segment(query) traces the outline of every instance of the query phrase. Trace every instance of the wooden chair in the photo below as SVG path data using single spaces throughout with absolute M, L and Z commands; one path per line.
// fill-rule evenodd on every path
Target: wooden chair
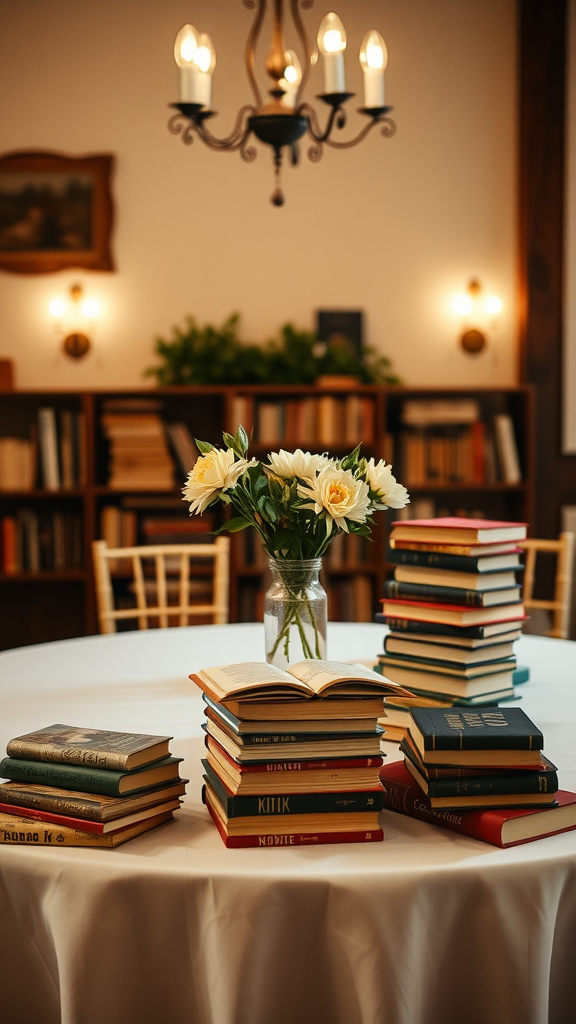
M 552 612 L 552 628 L 545 635 L 560 638 L 567 638 L 569 622 L 573 568 L 574 534 L 570 532 L 560 533 L 558 540 L 528 539 L 519 543 L 519 547 L 525 549 L 526 553 L 523 588 L 523 601 L 526 608 L 544 609 Z M 554 600 L 539 600 L 532 597 L 534 586 L 537 552 L 551 552 L 557 555 Z
M 97 540 L 92 543 L 100 633 L 116 632 L 116 624 L 118 620 L 138 619 L 138 629 L 148 629 L 150 619 L 158 619 L 159 628 L 168 628 L 171 620 L 174 625 L 187 626 L 190 619 L 209 619 L 214 623 L 227 623 L 229 611 L 229 538 L 220 537 L 210 544 L 185 544 L 108 548 L 105 540 Z M 115 609 L 114 604 L 114 592 L 111 575 L 111 567 L 118 567 L 119 561 L 132 572 L 132 585 L 137 607 Z M 212 601 L 192 603 L 190 596 L 192 562 L 205 567 L 207 559 L 212 561 L 211 574 L 199 578 L 211 581 Z M 170 560 L 168 568 L 175 567 L 177 579 L 177 604 L 168 604 L 169 579 L 167 575 L 167 559 Z M 153 580 L 146 580 L 143 564 L 146 559 L 154 569 Z M 153 585 L 155 604 L 147 604 L 146 582 Z

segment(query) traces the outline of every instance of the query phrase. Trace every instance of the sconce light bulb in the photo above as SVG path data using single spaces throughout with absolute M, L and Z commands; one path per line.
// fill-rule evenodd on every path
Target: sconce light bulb
M 453 303 L 453 307 L 456 314 L 460 316 L 465 316 L 472 312 L 473 306 L 473 299 L 469 294 L 462 293 L 454 297 Z
M 318 34 L 318 46 L 323 54 L 331 54 L 345 51 L 347 42 L 344 27 L 340 19 L 334 12 L 330 12 L 324 18 L 320 26 Z
M 63 316 L 65 307 L 63 300 L 59 298 L 55 298 L 50 301 L 49 306 L 49 312 L 55 319 L 59 319 Z
M 174 48 L 174 55 L 176 63 L 180 68 L 191 66 L 194 62 L 195 55 L 198 48 L 198 34 L 192 25 L 186 24 L 179 31 L 176 38 Z
M 100 310 L 99 303 L 94 299 L 87 299 L 82 303 L 81 310 L 84 317 L 88 319 L 93 319 L 97 317 Z
M 388 61 L 388 52 L 383 38 L 377 30 L 371 30 L 364 38 L 360 52 L 360 62 L 363 68 L 382 71 L 386 68 Z
M 201 72 L 205 73 L 212 74 L 216 62 L 215 49 L 211 37 L 206 33 L 202 33 L 199 38 L 197 47 L 193 59 L 193 63 Z
M 487 312 L 493 315 L 498 315 L 502 311 L 503 305 L 503 301 L 497 296 L 494 295 L 487 297 L 485 304 Z

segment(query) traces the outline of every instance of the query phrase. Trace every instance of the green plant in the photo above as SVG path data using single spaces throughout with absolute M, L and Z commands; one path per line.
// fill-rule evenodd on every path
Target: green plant
M 363 383 L 395 385 L 401 382 L 391 370 L 390 360 L 368 347 L 363 348 L 361 356 L 343 338 L 339 343 L 327 345 L 319 342 L 314 332 L 296 329 L 290 322 L 283 325 L 278 338 L 261 345 L 243 342 L 238 338 L 239 314 L 234 312 L 218 329 L 210 324 L 200 327 L 192 316 L 187 317 L 185 329 L 175 326 L 168 341 L 160 337 L 155 338 L 154 350 L 161 364 L 145 369 L 145 375 L 154 377 L 159 386 L 197 384 L 311 384 L 322 374 L 354 375 Z

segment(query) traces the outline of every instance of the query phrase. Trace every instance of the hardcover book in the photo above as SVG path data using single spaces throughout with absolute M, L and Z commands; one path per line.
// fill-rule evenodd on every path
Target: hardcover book
M 519 550 L 515 542 L 495 543 L 445 543 L 395 539 L 391 534 L 389 542 L 391 549 L 401 551 L 410 551 L 425 552 L 470 558 L 478 556 L 487 557 L 515 553 Z
M 520 549 L 516 548 L 506 553 L 498 554 L 469 556 L 465 555 L 438 552 L 433 550 L 414 550 L 401 547 L 393 548 L 389 547 L 386 554 L 386 561 L 397 566 L 427 568 L 465 574 L 480 574 L 522 569 L 519 555 Z
M 481 696 L 490 696 L 492 702 L 503 697 L 514 695 L 512 684 L 512 670 L 484 675 L 477 679 L 460 678 L 446 673 L 425 671 L 421 670 L 390 665 L 386 670 L 399 682 L 409 689 L 412 694 L 444 694 L 449 696 L 468 699 Z
M 464 710 L 424 708 L 414 707 L 411 711 L 413 722 L 411 734 L 418 749 L 424 751 L 507 749 L 540 751 L 543 746 L 543 735 L 521 708 L 496 709 L 470 712 Z
M 213 747 L 205 752 L 208 763 L 225 784 L 231 794 L 254 795 L 273 793 L 293 793 L 353 791 L 359 791 L 377 788 L 379 784 L 378 773 L 382 758 L 373 758 L 374 768 L 340 768 L 282 772 L 246 772 L 242 770 L 245 766 L 237 765 L 222 749 L 218 750 L 214 740 Z M 300 762 L 289 762 L 296 765 Z
M 254 737 L 243 737 L 235 736 L 222 725 L 209 720 L 201 726 L 209 735 L 213 736 L 236 761 L 295 759 L 301 757 L 308 759 L 365 756 L 378 756 L 380 752 L 376 730 L 371 736 L 336 737 L 316 736 L 310 739 L 294 734 L 279 742 L 254 742 Z
M 203 693 L 203 698 L 207 706 L 206 713 L 214 722 L 223 723 L 237 735 L 246 736 L 253 734 L 259 734 L 277 742 L 282 733 L 307 735 L 329 734 L 333 735 L 346 734 L 369 734 L 374 732 L 377 716 L 381 709 L 382 701 L 380 697 L 378 712 L 369 718 L 346 719 L 324 718 L 285 720 L 278 719 L 266 720 L 250 720 L 244 713 L 239 717 L 231 713 L 225 705 L 213 702 Z
M 510 630 L 506 628 L 504 632 L 485 637 L 470 637 L 466 635 L 467 630 L 449 627 L 445 627 L 437 633 L 419 632 L 416 624 L 410 623 L 416 627 L 412 630 L 389 630 L 386 640 L 408 644 L 423 644 L 432 652 L 435 646 L 441 646 L 454 652 L 459 648 L 468 653 L 499 645 L 511 646 L 522 634 L 518 629 Z
M 257 831 L 251 834 L 235 835 L 230 835 L 227 830 L 225 818 L 222 811 L 217 806 L 215 798 L 206 790 L 203 797 L 211 817 L 219 833 L 222 840 L 227 848 L 265 848 L 292 847 L 296 846 L 311 847 L 330 844 L 382 842 L 384 837 L 383 832 L 379 826 L 368 830 L 362 829 L 346 831 L 324 831 L 308 832 L 304 831 L 288 832 L 273 835 L 261 833 Z
M 458 587 L 434 586 L 422 583 L 406 583 L 395 580 L 387 580 L 384 585 L 384 593 L 386 598 L 396 599 L 418 600 L 437 603 L 444 606 L 453 605 L 458 605 L 477 607 L 487 607 L 507 605 L 520 600 L 520 585 L 505 589 L 491 590 L 470 590 Z
M 218 704 L 231 698 L 263 701 L 281 698 L 306 698 L 328 696 L 374 696 L 398 690 L 397 686 L 371 670 L 360 666 L 337 662 L 309 659 L 290 666 L 287 672 L 269 664 L 258 662 L 246 662 L 203 669 L 189 676 L 211 700 Z
M 491 765 L 483 767 L 475 766 L 468 767 L 451 765 L 447 766 L 439 766 L 424 764 L 409 734 L 400 743 L 400 751 L 417 766 L 421 774 L 428 779 L 461 778 L 473 777 L 478 778 L 491 778 L 497 775 L 508 775 L 512 772 L 509 766 L 497 766 Z M 536 774 L 543 772 L 557 771 L 556 767 L 542 752 L 539 761 L 523 769 L 512 769 L 515 775 L 527 773 Z
M 394 574 L 394 579 L 400 583 L 408 583 L 469 590 L 476 591 L 488 591 L 516 587 L 517 583 L 514 571 L 492 571 L 482 573 L 450 570 L 437 568 L 425 568 L 417 566 L 403 565 L 395 567 Z
M 514 796 L 520 805 L 523 801 L 520 797 L 528 794 L 542 798 L 542 803 L 547 798 L 551 799 L 559 788 L 557 771 L 550 761 L 543 770 L 524 770 L 490 773 L 486 770 L 481 774 L 472 774 L 447 776 L 437 779 L 429 778 L 425 767 L 411 750 L 409 755 L 405 753 L 405 765 L 420 787 L 431 800 L 433 807 L 435 800 L 449 798 L 461 799 L 485 797 Z M 408 745 L 404 739 L 403 744 L 404 751 Z
M 236 794 L 231 792 L 217 772 L 210 765 L 207 760 L 203 758 L 202 763 L 205 770 L 204 781 L 208 783 L 216 795 L 228 819 L 242 817 L 263 817 L 287 815 L 338 813 L 347 814 L 365 811 L 380 811 L 383 807 L 383 791 L 379 779 L 375 788 L 365 791 L 306 792 L 294 793 Z
M 417 541 L 462 544 L 492 544 L 522 540 L 526 538 L 528 524 L 512 522 L 455 517 L 440 517 L 435 519 L 428 519 L 397 521 L 392 524 L 393 528 L 391 535 L 392 541 Z
M 75 727 L 60 724 L 55 724 L 36 731 L 11 739 L 6 747 L 8 756 L 13 758 L 88 766 L 107 770 L 124 771 L 133 769 L 168 756 L 171 737 L 130 733 Z
M 502 848 L 506 848 L 576 829 L 576 793 L 559 790 L 556 795 L 557 806 L 543 809 L 519 809 L 513 808 L 465 811 L 453 810 L 439 810 L 431 807 L 427 799 L 406 768 L 404 763 L 399 761 L 383 766 L 380 774 L 385 790 L 385 805 L 387 809 L 407 815 Z
M 387 655 L 409 657 L 446 663 L 467 666 L 502 660 L 514 656 L 514 651 L 512 643 L 494 643 L 476 642 L 479 646 L 463 646 L 441 643 L 440 639 L 433 643 L 427 642 L 427 639 L 403 637 L 399 637 L 394 634 L 389 634 L 385 637 L 384 648 Z
M 382 696 L 336 697 L 328 696 L 283 700 L 277 699 L 265 700 L 242 700 L 227 699 L 219 702 L 219 707 L 227 709 L 234 716 L 252 721 L 265 721 L 288 720 L 292 723 L 298 720 L 329 719 L 376 718 L 381 710 Z
M 116 797 L 93 793 L 72 791 L 54 786 L 23 782 L 8 782 L 0 784 L 0 802 L 7 805 L 17 805 L 23 808 L 50 812 L 57 814 L 99 822 L 106 822 L 114 820 L 126 814 L 184 795 L 188 779 L 179 779 L 173 782 L 150 788 L 134 795 Z
M 15 781 L 53 784 L 61 788 L 85 792 L 93 792 L 111 796 L 120 796 L 126 793 L 132 793 L 178 779 L 178 766 L 182 758 L 169 757 L 130 772 L 117 772 L 83 766 L 59 764 L 5 757 L 0 763 L 0 777 Z
M 422 601 L 410 600 L 397 600 L 383 599 L 382 604 L 385 617 L 404 618 L 419 622 L 432 622 L 441 624 L 466 626 L 489 625 L 496 623 L 518 623 L 526 619 L 523 603 L 519 602 L 484 608 L 471 608 L 463 606 L 447 605 L 440 603 L 432 605 Z
M 461 626 L 435 621 L 428 622 L 405 616 L 402 609 L 399 615 L 376 613 L 374 617 L 375 621 L 387 624 L 391 632 L 407 634 L 418 633 L 424 635 L 434 643 L 433 637 L 450 637 L 455 639 L 450 641 L 461 643 L 467 640 L 485 640 L 507 634 L 506 640 L 517 639 L 521 636 L 521 625 L 526 616 L 521 616 L 517 619 L 474 625 Z
M 173 815 L 171 810 L 128 826 L 118 831 L 105 834 L 98 834 L 62 826 L 51 826 L 45 823 L 40 823 L 32 819 L 2 814 L 0 818 L 0 844 L 9 845 L 23 845 L 48 848 L 67 846 L 80 847 L 115 847 L 172 819 Z
M 166 812 L 180 809 L 180 799 L 173 799 L 150 807 L 139 810 L 107 822 L 89 820 L 0 802 L 0 816 L 8 814 L 32 820 L 92 833 L 99 835 L 116 832 L 138 822 L 157 816 Z
M 455 664 L 451 661 L 429 657 L 420 658 L 402 654 L 387 655 L 382 653 L 379 657 L 379 662 L 385 673 L 395 667 L 436 674 L 450 675 L 456 678 L 465 679 L 479 678 L 498 673 L 507 672 L 513 673 L 516 663 L 514 656 L 501 659 L 488 661 L 484 660 L 474 664 Z

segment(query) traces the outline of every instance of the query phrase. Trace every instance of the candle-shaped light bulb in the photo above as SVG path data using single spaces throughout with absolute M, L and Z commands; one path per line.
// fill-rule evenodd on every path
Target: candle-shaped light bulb
M 346 34 L 342 22 L 335 13 L 330 12 L 324 18 L 320 26 L 317 39 L 319 49 L 323 55 L 324 63 L 324 90 L 326 94 L 341 93 L 345 92 L 344 61 L 344 51 L 346 47 Z
M 215 49 L 211 38 L 206 32 L 199 35 L 198 44 L 193 60 L 195 71 L 195 102 L 201 103 L 203 107 L 209 108 L 211 100 L 211 81 L 216 62 Z
M 287 51 L 285 55 L 286 65 L 283 76 L 279 83 L 280 88 L 284 89 L 284 95 L 281 102 L 286 106 L 294 110 L 296 103 L 297 95 L 302 78 L 301 66 L 297 54 L 293 51 Z
M 83 316 L 88 319 L 94 319 L 98 316 L 100 309 L 99 303 L 94 299 L 87 299 L 82 303 L 81 310 Z
M 180 102 L 197 102 L 194 98 L 196 69 L 194 61 L 195 55 L 198 48 L 198 34 L 192 25 L 186 24 L 180 30 L 177 35 L 174 46 L 174 55 L 176 63 L 180 69 Z
M 364 104 L 366 108 L 371 109 L 384 106 L 384 73 L 388 60 L 388 52 L 384 41 L 380 33 L 372 29 L 365 37 L 362 43 L 359 56 L 360 62 L 364 75 Z
M 486 298 L 485 304 L 487 312 L 492 315 L 496 316 L 502 311 L 503 305 L 502 299 L 495 295 L 491 295 Z
M 49 306 L 49 311 L 52 317 L 59 320 L 63 316 L 65 307 L 64 302 L 61 298 L 55 298 L 50 301 Z

